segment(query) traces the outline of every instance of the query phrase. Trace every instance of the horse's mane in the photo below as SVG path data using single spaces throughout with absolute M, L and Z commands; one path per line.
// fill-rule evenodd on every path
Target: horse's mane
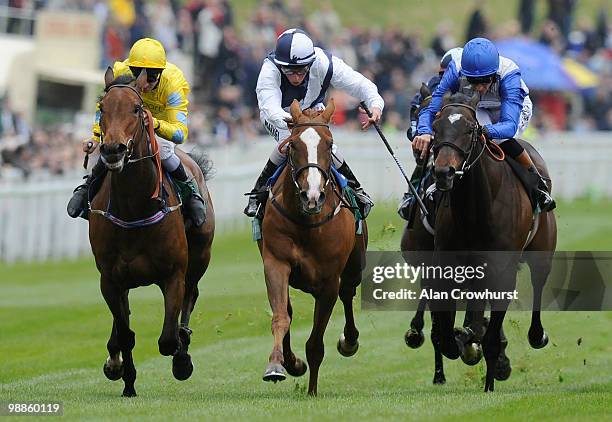
M 458 104 L 456 103 L 463 104 L 469 104 L 471 100 L 471 98 L 460 92 L 455 93 L 450 95 L 446 95 L 444 98 L 444 105 L 453 103 Z

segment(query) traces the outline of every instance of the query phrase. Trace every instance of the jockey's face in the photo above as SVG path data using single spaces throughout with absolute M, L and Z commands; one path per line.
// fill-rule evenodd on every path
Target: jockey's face
M 293 86 L 299 86 L 304 80 L 309 70 L 309 66 L 306 66 L 298 68 L 288 68 L 282 67 L 281 70 L 282 72 Z
M 483 95 L 488 91 L 492 84 L 492 82 L 485 82 L 487 83 L 483 83 L 475 84 L 473 86 L 474 90 L 477 92 L 481 95 Z
M 146 84 L 142 88 L 143 92 L 150 92 L 155 89 L 159 82 L 162 71 L 162 69 L 157 69 L 149 68 L 145 70 L 147 74 Z M 135 67 L 131 67 L 132 74 L 136 77 L 138 77 L 143 69 Z

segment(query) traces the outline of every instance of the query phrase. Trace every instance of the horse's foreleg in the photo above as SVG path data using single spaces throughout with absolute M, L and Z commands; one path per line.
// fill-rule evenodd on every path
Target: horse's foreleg
M 160 353 L 164 356 L 175 355 L 180 349 L 180 341 L 178 333 L 178 319 L 180 308 L 183 302 L 185 289 L 184 278 L 184 273 L 179 273 L 167 279 L 165 283 L 160 285 L 164 298 L 164 307 L 165 307 L 163 328 L 158 343 Z
M 433 384 L 440 385 L 445 384 L 446 380 L 444 372 L 443 361 L 443 356 L 440 350 L 440 338 L 439 327 L 437 322 L 434 318 L 432 312 L 432 324 L 431 335 L 430 335 L 434 350 L 434 363 L 435 367 L 434 371 Z
M 423 332 L 424 324 L 424 312 L 427 305 L 427 298 L 421 298 L 419 302 L 417 310 L 410 324 L 410 329 L 405 333 L 404 338 L 405 342 L 407 346 L 414 349 L 418 348 L 422 346 L 424 342 L 424 336 Z
M 357 352 L 359 345 L 358 339 L 359 333 L 354 320 L 353 303 L 353 299 L 356 293 L 356 288 L 361 278 L 360 274 L 355 275 L 347 274 L 342 274 L 339 295 L 343 304 L 345 320 L 345 324 L 344 329 L 337 344 L 337 348 L 340 354 L 346 357 L 352 356 Z
M 283 263 L 264 258 L 264 268 L 268 297 L 272 312 L 272 319 L 271 328 L 274 339 L 273 348 L 269 358 L 269 362 L 266 368 L 263 376 L 263 380 L 276 382 L 286 379 L 286 372 L 283 366 L 284 361 L 283 350 L 283 341 L 289 330 L 291 319 L 288 312 L 288 281 L 290 270 L 289 266 Z
M 497 301 L 497 305 L 492 303 L 492 308 L 497 309 L 504 309 L 502 310 L 492 311 L 491 314 L 490 320 L 483 339 L 483 352 L 486 362 L 487 367 L 485 385 L 485 392 L 494 391 L 494 382 L 497 364 L 501 349 L 501 330 L 509 301 L 503 300 L 505 301 Z
M 307 369 L 306 363 L 302 360 L 296 357 L 291 348 L 290 332 L 290 328 L 289 328 L 283 339 L 283 353 L 284 359 L 283 366 L 291 376 L 298 377 L 304 375 Z M 291 322 L 293 312 L 290 299 L 288 299 L 287 307 L 287 311 Z
M 328 291 L 320 292 L 315 301 L 314 320 L 313 328 L 310 336 L 306 344 L 306 348 L 307 360 L 310 367 L 310 372 L 308 394 L 313 396 L 317 396 L 317 385 L 319 368 L 324 356 L 324 345 L 323 341 L 324 333 L 338 295 L 338 291 Z M 333 285 L 333 280 L 323 284 L 327 286 Z
M 541 308 L 542 292 L 548 276 L 551 270 L 552 258 L 552 253 L 545 258 L 539 259 L 535 258 L 531 258 L 528 263 L 530 267 L 533 292 L 533 306 L 531 322 L 528 334 L 529 342 L 532 348 L 537 349 L 545 347 L 548 343 L 549 339 L 542 325 L 540 315 Z M 540 253 L 534 252 L 528 252 L 531 254 L 540 255 Z
M 113 331 L 107 345 L 109 352 L 109 357 L 104 366 L 104 373 L 109 379 L 116 380 L 120 377 L 124 380 L 123 396 L 128 397 L 136 396 L 134 385 L 136 377 L 136 371 L 132 357 L 132 350 L 135 344 L 135 333 L 129 329 L 129 307 L 127 295 L 127 291 L 123 292 L 109 279 L 101 278 L 101 291 L 106 302 L 113 315 Z M 120 349 L 124 361 L 122 362 L 118 352 Z

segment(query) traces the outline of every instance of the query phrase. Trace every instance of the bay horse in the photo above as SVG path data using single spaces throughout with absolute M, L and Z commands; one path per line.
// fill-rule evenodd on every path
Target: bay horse
M 332 153 L 333 139 L 329 126 L 335 107 L 331 98 L 325 110 L 319 113 L 308 110 L 303 113 L 297 101 L 291 104 L 292 128 L 291 136 L 278 147 L 286 146 L 288 162 L 271 191 L 262 224 L 262 239 L 258 243 L 263 262 L 268 297 L 272 311 L 273 348 L 263 376 L 264 381 L 283 381 L 288 373 L 293 376 L 301 376 L 307 371 L 307 365 L 292 352 L 290 342 L 290 326 L 292 318 L 292 309 L 288 292 L 289 286 L 311 294 L 315 298 L 314 321 L 312 331 L 306 345 L 306 355 L 310 371 L 308 395 L 316 395 L 319 368 L 324 356 L 324 333 L 338 295 L 344 306 L 345 326 L 336 347 L 343 356 L 352 356 L 357 352 L 359 333 L 355 325 L 352 303 L 365 263 L 365 253 L 367 246 L 367 225 L 362 221 L 362 234 L 356 234 L 354 216 L 342 203 L 339 190 L 332 176 Z
M 410 252 L 434 251 L 434 236 L 425 226 L 421 209 L 415 203 L 410 211 L 408 221 L 404 229 L 400 245 L 406 262 L 410 263 Z M 423 333 L 424 323 L 424 313 L 427 307 L 427 299 L 423 298 L 419 300 L 417 311 L 410 323 L 410 328 L 405 332 L 404 341 L 409 348 L 417 349 L 423 345 L 425 338 Z M 432 327 L 430 336 L 434 351 L 434 369 L 433 384 L 446 384 L 442 354 L 439 347 L 437 327 L 432 318 Z M 479 342 L 463 345 L 472 349 L 468 352 L 466 349 L 462 357 L 465 363 L 469 365 L 475 365 L 480 361 L 482 354 Z M 511 366 L 503 348 L 501 352 L 496 373 L 496 379 L 505 380 L 510 376 Z M 421 110 L 428 106 L 432 98 L 432 93 L 427 84 L 422 83 L 420 90 L 421 101 L 417 113 L 417 118 Z M 424 192 L 428 188 L 427 184 L 433 177 L 426 177 L 429 158 L 429 151 L 421 167 L 420 183 Z M 472 329 L 472 321 L 479 321 L 479 317 L 475 317 L 473 310 L 466 310 L 463 326 Z M 479 336 L 483 334 L 481 329 Z M 502 328 L 502 337 L 504 337 Z
M 172 182 L 166 174 L 162 174 L 158 147 L 153 135 L 148 137 L 143 101 L 140 94 L 146 82 L 146 72 L 142 72 L 135 80 L 130 76 L 120 76 L 116 80 L 110 67 L 105 74 L 105 93 L 100 102 L 100 125 L 103 135 L 100 147 L 101 158 L 108 170 L 99 192 L 92 201 L 89 228 L 90 242 L 100 276 L 101 292 L 113 316 L 113 324 L 107 347 L 109 355 L 103 367 L 106 377 L 112 380 L 124 379 L 123 397 L 137 396 L 134 386 L 136 374 L 132 353 L 135 343 L 135 333 L 130 329 L 128 293 L 130 289 L 157 283 L 164 296 L 164 319 L 162 332 L 158 342 L 160 354 L 173 357 L 172 370 L 175 378 L 182 380 L 191 377 L 193 366 L 188 350 L 191 332 L 189 321 L 198 296 L 198 282 L 207 269 L 210 259 L 215 224 L 212 203 L 205 179 L 206 166 L 203 160 L 194 161 L 189 155 L 177 150 L 180 159 L 196 180 L 203 197 L 208 201 L 206 220 L 200 227 L 191 226 L 186 228 Z M 164 200 L 157 193 L 160 189 L 161 177 L 167 194 Z
M 436 136 L 433 146 L 436 187 L 446 194 L 445 205 L 436 207 L 435 222 L 435 237 L 425 230 L 418 208 L 413 228 L 406 227 L 402 240 L 402 250 L 467 251 L 519 251 L 511 258 L 492 269 L 508 290 L 515 286 L 519 260 L 526 262 L 530 267 L 533 292 L 533 312 L 528 336 L 530 345 L 537 350 L 547 345 L 549 339 L 541 324 L 540 313 L 542 290 L 551 269 L 557 234 L 555 215 L 551 212 L 533 215 L 529 198 L 508 164 L 494 159 L 478 134 L 479 126 L 475 116 L 475 109 L 479 100 L 476 96 L 467 104 L 461 96 L 452 96 L 446 103 L 434 123 Z M 432 339 L 436 353 L 436 373 L 433 378 L 443 384 L 442 354 L 453 359 L 468 352 L 453 336 L 454 312 L 432 312 Z M 504 311 L 493 311 L 483 339 L 483 349 L 487 365 L 485 391 L 494 391 L 494 379 L 501 379 L 496 372 L 496 364 L 503 349 L 501 342 L 503 320 L 509 301 L 497 304 L 496 308 Z M 424 303 L 420 305 L 405 338 L 411 347 L 419 347 L 422 341 Z M 472 323 L 475 331 L 482 330 L 483 307 L 470 312 L 469 303 L 465 326 Z M 542 158 L 532 146 L 524 141 L 518 140 L 529 153 L 541 174 L 549 176 Z M 459 178 L 455 177 L 458 169 L 468 168 Z M 537 228 L 535 234 L 528 236 L 533 226 Z M 522 251 L 541 253 L 521 255 Z M 441 379 L 437 371 L 442 371 Z

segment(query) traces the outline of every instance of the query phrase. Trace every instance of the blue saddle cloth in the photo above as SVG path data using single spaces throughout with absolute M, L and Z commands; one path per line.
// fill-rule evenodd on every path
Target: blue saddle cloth
M 340 187 L 341 191 L 344 191 L 348 184 L 347 179 L 341 174 L 338 171 L 332 163 L 331 171 L 336 182 L 339 187 Z M 281 173 L 286 166 L 288 161 L 284 160 L 279 166 L 273 175 L 267 180 L 266 186 L 273 187 L 278 179 Z

